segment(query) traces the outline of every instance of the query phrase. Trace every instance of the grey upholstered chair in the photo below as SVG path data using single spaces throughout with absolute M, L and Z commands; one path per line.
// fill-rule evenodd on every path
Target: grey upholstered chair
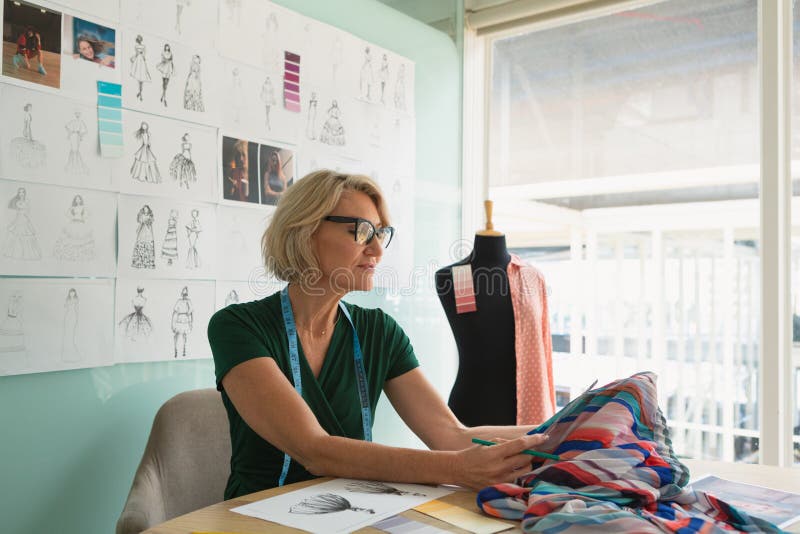
M 116 534 L 134 534 L 170 519 L 223 500 L 224 490 L 230 470 L 230 457 L 231 451 L 228 420 L 219 392 L 213 389 L 203 389 L 181 393 L 168 400 L 157 412 L 143 456 L 135 475 L 130 493 L 116 527 Z

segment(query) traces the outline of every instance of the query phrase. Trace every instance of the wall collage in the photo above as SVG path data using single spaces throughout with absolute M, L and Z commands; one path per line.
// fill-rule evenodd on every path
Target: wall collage
M 260 237 L 282 193 L 305 174 L 321 168 L 371 175 L 384 190 L 398 235 L 381 263 L 388 280 L 403 280 L 411 274 L 413 249 L 413 219 L 415 160 L 414 63 L 407 58 L 265 0 L 65 0 L 58 2 L 2 0 L 3 48 L 0 103 L 0 376 L 103 366 L 118 363 L 210 358 L 205 328 L 213 312 L 232 303 L 264 298 L 278 287 L 261 269 Z

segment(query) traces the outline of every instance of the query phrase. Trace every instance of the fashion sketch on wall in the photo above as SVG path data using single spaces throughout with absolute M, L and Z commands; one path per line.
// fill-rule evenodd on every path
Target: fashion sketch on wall
M 394 100 L 395 108 L 399 110 L 405 110 L 405 64 L 401 63 L 398 68 L 397 77 L 395 84 L 394 95 Z
M 168 224 L 161 251 L 161 257 L 166 260 L 167 265 L 172 266 L 178 258 L 177 222 L 178 218 L 178 211 L 173 209 L 170 212 Z
M 156 69 L 161 73 L 162 81 L 162 92 L 160 102 L 166 107 L 168 106 L 166 96 L 168 87 L 171 79 L 174 73 L 174 66 L 173 55 L 169 44 L 165 42 L 161 55 L 161 61 L 156 65 Z
M 309 497 L 296 504 L 292 505 L 289 509 L 289 513 L 311 515 L 332 513 L 344 511 L 363 512 L 370 514 L 375 514 L 374 509 L 361 508 L 351 505 L 348 499 L 336 494 L 330 493 L 324 493 Z
M 187 232 L 188 249 L 186 263 L 186 267 L 189 269 L 196 269 L 201 267 L 201 260 L 197 248 L 197 244 L 202 228 L 199 219 L 199 212 L 196 208 L 191 211 L 192 220 L 189 225 L 185 227 Z
M 237 304 L 241 301 L 240 300 L 238 293 L 235 289 L 233 289 L 226 295 L 225 302 L 225 307 L 226 307 L 232 304 Z
M 374 494 L 399 495 L 407 495 L 423 497 L 427 497 L 427 494 L 401 490 L 385 483 L 376 481 L 360 480 L 355 480 L 345 484 L 345 489 L 350 492 Z
M 184 9 L 191 5 L 191 0 L 175 0 L 176 9 L 175 24 L 175 28 L 174 28 L 179 36 L 182 32 L 181 21 Z
M 327 118 L 320 134 L 320 141 L 330 145 L 341 146 L 346 145 L 345 131 L 340 120 L 341 113 L 336 100 L 333 100 L 327 112 Z
M 73 118 L 66 123 L 65 127 L 69 144 L 69 152 L 64 170 L 71 175 L 84 175 L 88 173 L 88 168 L 83 159 L 81 152 L 81 144 L 88 131 L 87 124 L 82 120 L 81 111 L 75 110 L 73 116 Z
M 41 260 L 41 253 L 36 232 L 29 217 L 29 204 L 25 187 L 20 187 L 14 197 L 10 199 L 7 206 L 9 210 L 13 210 L 13 221 L 7 226 L 3 254 L 7 258 L 18 260 Z
M 89 261 L 95 258 L 95 242 L 91 226 L 87 223 L 89 214 L 81 195 L 75 195 L 72 200 L 71 205 L 66 213 L 66 223 L 63 227 L 54 247 L 53 252 L 54 257 L 63 261 Z
M 142 182 L 157 183 L 161 183 L 161 176 L 157 164 L 157 159 L 151 149 L 151 134 L 148 122 L 141 122 L 139 129 L 135 131 L 135 136 L 140 145 L 134 155 L 134 160 L 130 170 L 130 174 L 131 178 Z
M 233 114 L 233 119 L 235 123 L 239 123 L 241 119 L 241 113 L 246 104 L 242 81 L 238 67 L 234 67 L 231 72 L 231 90 L 229 96 Z
M 191 156 L 192 144 L 189 139 L 189 132 L 183 134 L 181 141 L 181 152 L 175 155 L 170 165 L 170 174 L 173 179 L 178 182 L 179 187 L 189 189 L 191 184 L 197 181 L 197 177 L 196 168 Z
M 76 362 L 81 360 L 81 355 L 77 343 L 77 329 L 79 317 L 79 298 L 77 292 L 74 288 L 69 288 L 64 305 L 64 314 L 62 331 L 61 356 L 62 361 L 67 362 Z
M 204 112 L 205 110 L 203 100 L 201 73 L 201 57 L 198 55 L 194 55 L 191 60 L 190 68 L 185 85 L 183 105 L 185 110 Z
M 25 344 L 25 338 L 23 326 L 23 298 L 21 292 L 15 291 L 10 296 L 7 303 L 5 316 L 0 324 L 0 371 L 21 367 L 20 363 L 24 368 L 24 363 L 19 361 L 19 353 L 24 353 L 26 349 Z
M 144 288 L 140 286 L 137 289 L 137 294 L 133 297 L 131 301 L 134 311 L 124 317 L 119 323 L 120 328 L 125 337 L 133 341 L 138 341 L 147 338 L 151 335 L 153 329 L 152 322 L 144 312 L 147 299 L 144 295 Z
M 268 131 L 271 130 L 270 119 L 270 115 L 271 107 L 276 104 L 274 87 L 273 86 L 270 76 L 266 76 L 265 80 L 262 85 L 260 97 L 265 109 L 265 125 Z
M 388 82 L 389 78 L 389 67 L 387 54 L 384 53 L 382 56 L 381 65 L 379 73 L 380 87 L 380 102 L 385 105 L 385 94 L 386 86 Z
M 360 85 L 359 85 L 361 97 L 367 100 L 372 100 L 372 87 L 374 80 L 372 60 L 371 52 L 369 46 L 366 46 L 364 53 L 364 57 L 360 73 Z
M 149 205 L 144 204 L 137 214 L 137 221 L 138 225 L 136 235 L 136 239 L 133 250 L 131 266 L 138 269 L 155 269 L 155 246 L 152 226 L 154 219 L 154 215 Z
M 307 107 L 307 116 L 305 133 L 307 138 L 311 140 L 316 140 L 316 118 L 318 101 L 316 92 L 312 92 Z
M 44 165 L 46 158 L 46 146 L 42 143 L 34 139 L 33 132 L 33 105 L 30 103 L 26 103 L 23 108 L 24 113 L 22 135 L 23 136 L 14 138 L 10 142 L 11 153 L 21 167 L 31 169 L 40 167 Z
M 143 101 L 143 84 L 151 82 L 151 77 L 148 68 L 146 58 L 146 48 L 143 42 L 143 38 L 140 34 L 135 37 L 134 54 L 130 59 L 131 66 L 130 69 L 130 76 L 138 81 L 138 91 L 136 97 L 139 101 Z
M 192 302 L 189 297 L 188 287 L 184 286 L 181 291 L 180 297 L 175 304 L 173 308 L 171 323 L 171 327 L 174 335 L 174 358 L 178 358 L 179 351 L 184 359 L 187 355 L 187 338 L 193 329 L 194 313 Z

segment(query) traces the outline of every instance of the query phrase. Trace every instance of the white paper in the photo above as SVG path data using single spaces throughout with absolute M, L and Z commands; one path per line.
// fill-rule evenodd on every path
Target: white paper
M 61 0 L 51 3 L 69 8 L 68 11 L 76 13 L 83 17 L 85 15 L 98 17 L 110 21 L 118 21 L 120 15 L 119 2 L 106 0 Z
M 212 201 L 217 198 L 217 134 L 214 128 L 128 110 L 123 110 L 124 146 L 123 157 L 115 160 L 114 171 L 115 180 L 121 192 L 146 195 L 155 195 L 173 198 L 177 200 Z
M 0 177 L 107 190 L 112 188 L 111 161 L 100 156 L 97 128 L 97 106 L 54 95 L 10 85 L 0 84 L 0 115 L 3 119 L 0 123 L 0 147 L 2 154 L 0 161 Z
M 231 511 L 316 533 L 350 532 L 397 514 L 431 500 L 439 498 L 452 492 L 445 489 L 413 484 L 381 483 L 344 479 L 335 479 L 250 504 L 231 509 Z M 385 493 L 371 493 L 374 491 L 385 491 Z M 320 499 L 321 494 L 329 496 Z
M 116 238 L 114 229 L 116 218 L 116 194 L 105 192 L 10 181 L 0 180 L 0 203 L 5 209 L 0 210 L 0 223 L 2 227 L 0 255 L 0 275 L 49 276 L 90 276 L 113 277 L 116 265 Z
M 142 28 L 146 28 L 148 32 L 163 38 L 181 42 L 194 46 L 209 47 L 215 46 L 218 23 L 218 0 L 123 0 L 120 4 L 121 11 L 120 16 L 123 25 Z
M 118 260 L 117 271 L 118 277 L 143 278 L 214 279 L 216 275 L 217 227 L 215 205 L 191 202 L 165 198 L 121 195 L 119 201 Z
M 113 308 L 114 289 L 113 280 L 93 280 L 2 278 L 0 282 L 0 363 L 0 375 L 53 371 L 110 365 L 112 361 L 113 347 L 113 326 L 110 313 Z
M 218 277 L 222 279 L 243 281 L 250 280 L 257 281 L 264 277 L 261 244 L 261 240 L 267 225 L 271 210 L 221 205 L 217 209 L 217 217 L 219 232 L 217 257 L 218 255 Z
M 209 320 L 214 311 L 215 291 L 214 282 L 205 281 L 129 279 L 118 279 L 116 284 L 115 341 L 115 362 L 168 361 L 186 359 L 209 358 L 211 354 L 206 335 Z

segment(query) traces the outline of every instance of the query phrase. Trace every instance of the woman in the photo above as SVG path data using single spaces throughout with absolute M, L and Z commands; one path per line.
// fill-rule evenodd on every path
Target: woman
M 166 108 L 167 107 L 166 94 L 169 83 L 174 71 L 173 55 L 169 44 L 165 43 L 161 55 L 161 61 L 156 66 L 157 70 L 161 73 L 162 79 L 162 94 L 160 100 Z
M 266 168 L 263 174 L 263 186 L 264 196 L 263 203 L 271 204 L 275 204 L 286 189 L 288 184 L 288 180 L 284 173 L 280 156 L 278 151 L 272 151 L 268 158 Z
M 137 80 L 138 84 L 138 92 L 136 96 L 141 102 L 143 100 L 142 93 L 144 83 L 152 80 L 147 66 L 146 57 L 146 48 L 143 44 L 143 38 L 141 35 L 137 35 L 135 39 L 134 52 L 136 53 L 130 59 L 131 65 L 130 76 Z
M 80 146 L 84 138 L 88 133 L 88 128 L 81 116 L 81 111 L 74 111 L 74 116 L 65 126 L 70 147 L 70 151 L 68 156 L 68 160 L 64 167 L 66 172 L 73 175 L 83 175 L 87 174 L 89 170 L 84 161 L 81 154 Z
M 88 33 L 82 33 L 76 38 L 77 52 L 73 57 L 76 59 L 79 58 L 113 68 L 115 67 L 114 56 L 105 53 L 105 46 L 98 36 Z
M 182 137 L 181 148 L 181 152 L 175 155 L 170 165 L 170 174 L 174 180 L 178 182 L 179 187 L 184 187 L 188 190 L 191 183 L 196 182 L 196 169 L 191 154 L 192 143 L 189 140 L 189 133 L 187 132 Z
M 155 247 L 152 227 L 154 220 L 154 215 L 149 205 L 145 204 L 139 211 L 137 215 L 137 221 L 138 225 L 136 235 L 136 239 L 132 255 L 131 267 L 139 269 L 155 269 Z
M 512 480 L 530 469 L 530 457 L 520 453 L 542 442 L 544 437 L 523 435 L 533 427 L 463 427 L 422 373 L 408 338 L 392 318 L 379 309 L 366 309 L 340 301 L 348 292 L 372 289 L 374 269 L 392 238 L 385 201 L 376 184 L 366 177 L 319 170 L 298 181 L 283 194 L 261 243 L 268 272 L 289 284 L 284 290 L 259 301 L 230 305 L 212 316 L 207 332 L 214 357 L 217 384 L 230 420 L 232 443 L 231 473 L 225 493 L 227 499 L 268 488 L 321 476 L 418 483 L 452 483 L 475 489 Z M 382 390 L 407 425 L 431 450 L 404 449 L 371 443 L 372 418 Z M 491 447 L 472 446 L 473 437 L 507 442 Z
M 63 261 L 87 262 L 95 258 L 95 243 L 91 225 L 87 223 L 89 214 L 81 195 L 75 195 L 67 212 L 67 223 L 62 229 L 53 250 L 54 257 Z
M 184 106 L 185 110 L 204 112 L 204 107 L 202 91 L 202 82 L 200 76 L 200 69 L 201 59 L 199 55 L 194 55 L 191 60 L 190 71 L 187 77 L 184 93 Z
M 181 353 L 184 358 L 187 356 L 186 348 L 188 335 L 191 333 L 193 326 L 193 309 L 192 302 L 189 298 L 188 287 L 184 285 L 179 298 L 173 308 L 171 323 L 171 327 L 174 335 L 174 358 L 178 358 L 179 348 L 179 344 L 182 348 Z
M 33 27 L 28 26 L 22 34 L 21 33 L 16 42 L 17 49 L 12 59 L 16 71 L 23 63 L 27 69 L 31 69 L 30 59 L 35 58 L 38 63 L 38 67 L 37 72 L 44 76 L 48 75 L 43 65 L 43 58 L 41 36 Z
M 233 153 L 231 158 L 228 163 L 228 170 L 227 181 L 225 191 L 225 198 L 228 199 L 242 201 L 248 201 L 250 193 L 249 190 L 249 170 L 248 141 L 242 140 L 236 140 L 233 147 Z
M 130 172 L 131 178 L 142 182 L 153 183 L 161 183 L 161 176 L 157 164 L 157 160 L 155 155 L 151 149 L 151 136 L 148 122 L 141 122 L 139 128 L 135 133 L 136 139 L 140 142 L 140 146 L 134 154 L 134 160 Z
M 275 94 L 273 85 L 269 76 L 268 75 L 262 85 L 260 97 L 265 108 L 265 125 L 268 131 L 271 130 L 270 119 L 270 111 L 272 106 L 276 104 L 275 98 Z
M 6 240 L 3 251 L 4 257 L 18 260 L 41 260 L 41 253 L 35 229 L 28 215 L 30 210 L 25 187 L 20 187 L 8 203 L 8 208 L 16 212 L 13 220 L 7 227 Z
M 191 220 L 190 225 L 185 226 L 187 233 L 188 249 L 186 263 L 186 269 L 195 269 L 200 268 L 201 262 L 197 247 L 197 242 L 202 228 L 199 219 L 199 210 L 193 209 L 191 212 Z

